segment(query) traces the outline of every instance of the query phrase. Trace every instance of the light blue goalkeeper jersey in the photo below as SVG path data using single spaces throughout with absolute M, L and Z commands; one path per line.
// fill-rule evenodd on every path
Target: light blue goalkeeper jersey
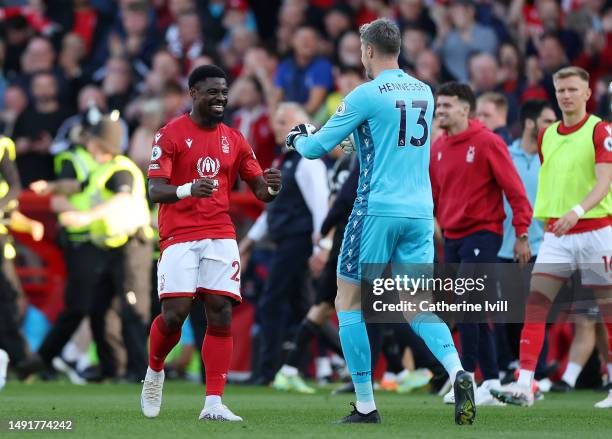
M 432 219 L 433 215 L 433 204 L 429 170 L 431 125 L 434 106 L 433 96 L 429 86 L 399 69 L 382 71 L 373 81 L 362 84 L 345 97 L 336 112 L 318 132 L 311 136 L 300 136 L 295 143 L 297 151 L 306 158 L 314 159 L 325 155 L 353 132 L 360 163 L 359 185 L 352 214 L 365 215 Z

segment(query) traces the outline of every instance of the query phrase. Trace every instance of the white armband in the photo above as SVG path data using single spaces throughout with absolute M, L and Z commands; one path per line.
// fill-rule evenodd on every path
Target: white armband
M 193 183 L 190 182 L 177 187 L 176 192 L 176 194 L 179 199 L 183 199 L 187 197 L 191 196 L 191 188 Z
M 578 204 L 572 208 L 572 210 L 580 219 L 583 215 L 584 217 L 585 212 L 584 208 L 579 204 Z

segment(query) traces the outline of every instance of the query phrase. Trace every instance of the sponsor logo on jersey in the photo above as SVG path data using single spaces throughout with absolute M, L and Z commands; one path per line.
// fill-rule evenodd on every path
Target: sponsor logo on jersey
M 162 150 L 159 145 L 154 145 L 152 149 L 151 157 L 151 161 L 157 161 L 162 155 Z
M 221 142 L 222 152 L 227 154 L 228 153 L 230 152 L 230 146 L 229 141 L 228 141 L 226 136 L 221 136 Z
M 202 157 L 198 160 L 197 165 L 197 171 L 201 178 L 214 178 L 218 173 L 220 169 L 220 163 L 219 159 L 214 159 L 208 156 L 206 157 Z
M 475 150 L 475 146 L 469 146 L 468 149 L 466 157 L 466 162 L 468 163 L 472 163 L 474 162 Z
M 189 149 L 190 148 L 191 148 L 193 140 L 191 138 L 187 138 L 186 137 L 185 142 Z
M 160 165 L 156 163 L 152 164 L 150 164 L 148 168 L 148 170 L 158 170 L 160 169 Z

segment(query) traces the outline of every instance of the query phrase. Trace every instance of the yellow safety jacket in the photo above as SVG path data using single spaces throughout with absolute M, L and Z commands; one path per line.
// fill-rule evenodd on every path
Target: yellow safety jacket
M 118 155 L 108 162 L 98 166 L 91 174 L 87 185 L 83 192 L 87 197 L 89 203 L 88 210 L 111 199 L 116 194 L 106 188 L 106 184 L 116 172 L 128 171 L 133 177 L 131 206 L 129 210 L 96 221 L 89 225 L 92 243 L 105 248 L 117 248 L 126 244 L 130 237 L 142 230 L 147 238 L 152 238 L 153 234 L 150 224 L 150 214 L 147 203 L 144 177 L 141 171 L 133 161 L 123 155 Z
M 77 145 L 75 148 L 61 152 L 54 157 L 54 168 L 56 176 L 60 174 L 63 162 L 67 161 L 71 163 L 75 171 L 77 180 L 82 184 L 86 182 L 91 174 L 98 166 L 98 164 L 87 150 L 82 145 Z M 90 209 L 90 204 L 88 196 L 82 191 L 67 197 L 70 204 L 78 211 L 86 211 Z M 68 234 L 68 239 L 72 241 L 86 241 L 89 239 L 90 225 L 79 227 L 66 227 L 65 229 Z

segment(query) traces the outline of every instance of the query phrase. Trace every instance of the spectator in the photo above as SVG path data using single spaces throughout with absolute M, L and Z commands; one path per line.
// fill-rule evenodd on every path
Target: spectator
M 231 29 L 226 43 L 221 47 L 221 52 L 224 62 L 232 77 L 237 77 L 240 73 L 243 67 L 243 61 L 247 50 L 257 44 L 257 34 L 251 30 L 244 26 L 238 26 Z
M 245 55 L 244 65 L 242 74 L 256 77 L 262 86 L 264 92 L 264 96 L 269 97 L 274 93 L 274 87 L 272 79 L 275 75 L 277 70 L 278 60 L 275 55 L 271 53 L 262 47 L 251 47 Z
M 7 81 L 5 77 L 3 68 L 4 64 L 5 56 L 5 51 L 6 47 L 4 41 L 5 40 L 0 40 L 0 111 L 2 111 L 4 107 L 4 96 L 7 85 Z
M 470 55 L 475 52 L 486 52 L 494 56 L 498 44 L 495 32 L 475 22 L 475 3 L 471 0 L 454 0 L 451 5 L 449 11 L 451 27 L 444 21 L 438 21 L 439 34 L 436 41 L 438 50 L 445 66 L 455 79 L 462 82 L 468 82 L 468 71 L 467 62 Z
M 508 146 L 512 140 L 512 136 L 507 126 L 508 106 L 508 102 L 506 98 L 503 94 L 494 92 L 488 92 L 481 95 L 477 100 L 476 115 L 481 122 L 490 130 L 501 137 Z
M 415 26 L 406 26 L 403 31 L 402 36 L 402 44 L 399 61 L 402 69 L 407 70 L 414 73 L 416 69 L 416 60 L 421 53 L 427 49 L 428 45 L 427 36 L 424 30 Z
M 400 28 L 404 32 L 406 28 L 415 27 L 423 30 L 429 38 L 435 38 L 437 31 L 435 24 L 431 18 L 423 0 L 397 0 L 396 2 L 399 14 L 397 21 Z
M 362 68 L 361 59 L 361 43 L 359 35 L 355 31 L 351 31 L 344 34 L 339 41 L 336 57 L 336 63 L 341 67 L 345 67 Z
M 349 31 L 353 28 L 352 9 L 345 5 L 339 4 L 328 9 L 324 17 L 324 22 L 325 34 L 329 41 L 335 46 L 343 34 Z
M 29 25 L 26 19 L 22 16 L 15 16 L 7 19 L 5 23 L 6 37 L 6 50 L 4 68 L 7 75 L 11 78 L 16 77 L 21 71 L 21 59 L 22 55 L 25 51 L 29 41 L 33 34 L 33 30 Z
M 328 92 L 332 89 L 333 83 L 332 67 L 330 61 L 317 56 L 319 37 L 316 30 L 310 27 L 302 27 L 295 32 L 293 40 L 294 55 L 281 63 L 274 79 L 275 91 L 271 106 L 274 110 L 280 101 L 293 101 L 304 105 L 305 110 L 310 114 L 316 112 L 322 104 Z
M 575 59 L 581 51 L 582 46 L 579 35 L 573 31 L 562 27 L 562 20 L 560 7 L 558 2 L 554 0 L 540 0 L 535 3 L 541 26 L 537 27 L 528 41 L 527 49 L 527 53 L 530 54 L 537 52 L 541 54 L 543 50 L 540 46 L 542 42 L 541 36 L 548 34 L 556 34 L 559 40 L 562 49 L 569 60 Z
M 33 102 L 24 112 L 20 114 L 16 122 L 13 135 L 16 141 L 17 153 L 17 163 L 23 186 L 27 186 L 30 182 L 41 179 L 50 180 L 54 179 L 53 166 L 53 161 L 50 151 L 53 138 L 62 122 L 70 115 L 70 109 L 59 102 L 57 80 L 53 74 L 41 72 L 34 75 L 32 79 L 32 87 L 31 91 Z
M 136 129 L 131 138 L 128 156 L 130 157 L 143 172 L 147 172 L 149 164 L 151 160 L 151 146 L 153 143 L 155 133 L 163 126 L 164 118 L 164 110 L 161 100 L 153 99 L 144 102 L 141 109 L 140 124 Z
M 101 87 L 103 92 L 107 99 L 109 110 L 118 110 L 122 112 L 124 108 L 128 103 L 133 94 L 132 83 L 132 71 L 130 63 L 126 58 L 120 57 L 110 57 L 104 67 L 94 74 L 93 81 L 101 81 Z
M 153 57 L 152 68 L 145 80 L 146 84 L 144 91 L 147 94 L 155 95 L 159 96 L 161 93 L 165 84 L 171 81 L 181 81 L 182 79 L 181 68 L 176 58 L 168 51 L 162 48 L 161 50 L 157 51 Z
M 551 33 L 542 35 L 538 49 L 540 63 L 542 67 L 544 75 L 541 82 L 542 87 L 546 90 L 549 101 L 554 103 L 556 111 L 559 111 L 556 102 L 553 80 L 553 73 L 568 65 L 568 59 L 561 40 L 558 35 Z
M 597 29 L 590 28 L 586 33 L 584 43 L 584 50 L 575 61 L 574 64 L 587 70 L 590 74 L 590 88 L 595 91 L 597 89 L 596 85 L 603 76 L 612 72 L 612 32 L 605 33 Z M 596 107 L 597 95 L 594 93 L 589 101 L 587 110 L 591 111 Z
M 108 112 L 108 107 L 106 98 L 101 89 L 94 85 L 86 85 L 79 93 L 77 100 L 77 113 L 63 121 L 58 129 L 50 149 L 50 152 L 55 155 L 68 149 L 71 143 L 76 143 L 72 137 L 72 129 L 76 126 L 81 124 L 83 120 L 83 116 L 89 108 L 93 106 L 103 113 Z M 126 151 L 128 147 L 128 127 L 126 122 L 121 117 L 118 120 L 122 127 L 119 147 L 122 151 Z
M 238 79 L 231 87 L 228 100 L 228 106 L 239 109 L 234 113 L 232 120 L 232 126 L 240 131 L 251 146 L 263 170 L 269 168 L 277 154 L 276 145 L 274 135 L 270 127 L 270 117 L 265 104 L 263 90 L 262 86 L 256 78 L 252 76 L 245 76 Z
M 449 79 L 443 75 L 443 67 L 439 57 L 434 51 L 428 49 L 421 53 L 416 60 L 415 71 L 415 76 L 420 80 L 426 83 L 435 90 L 442 83 Z
M 202 34 L 202 30 L 199 17 L 195 11 L 191 10 L 180 14 L 177 18 L 177 30 L 176 34 L 166 35 L 172 39 L 167 39 L 167 45 L 169 50 L 175 57 L 181 61 L 182 65 L 182 70 L 185 74 L 191 70 L 193 60 L 199 56 L 203 50 L 204 46 L 204 42 Z
M 289 1 L 284 1 L 278 13 L 278 25 L 276 35 L 277 53 L 282 56 L 284 56 L 288 54 L 291 48 L 292 37 L 297 29 L 305 23 L 305 18 L 306 6 L 305 2 Z
M 28 100 L 26 95 L 21 87 L 14 85 L 9 85 L 6 89 L 4 95 L 4 107 L 0 113 L 0 133 L 8 137 L 13 137 L 13 131 L 17 118 L 26 108 L 28 104 Z
M 166 82 L 161 95 L 165 114 L 164 115 L 164 124 L 186 112 L 188 108 L 187 96 L 183 87 L 178 83 L 174 81 Z

